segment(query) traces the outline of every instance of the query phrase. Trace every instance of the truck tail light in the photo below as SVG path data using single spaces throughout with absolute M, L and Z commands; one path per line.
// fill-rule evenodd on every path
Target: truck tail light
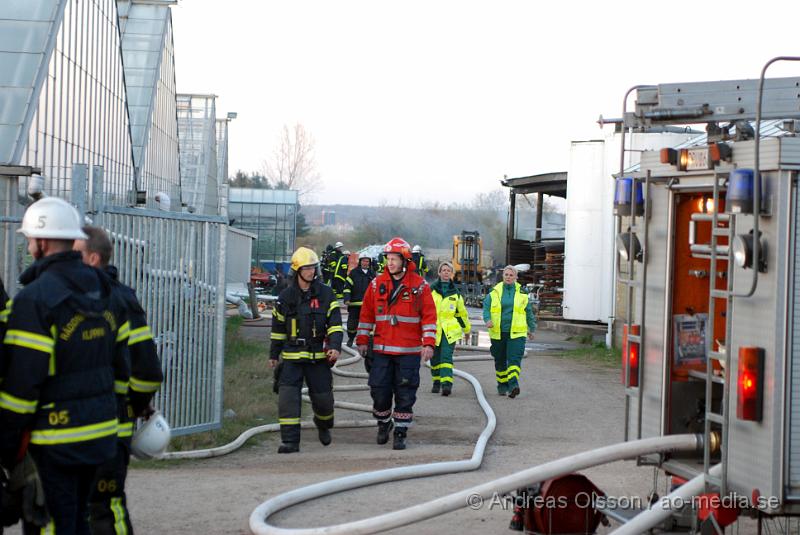
M 634 387 L 638 387 L 639 371 L 639 343 L 633 341 L 628 346 L 628 326 L 626 323 L 623 327 L 622 354 L 622 381 L 623 385 Z M 631 325 L 631 334 L 635 336 L 639 336 L 640 330 L 639 325 Z M 626 363 L 628 364 L 629 372 L 628 380 L 626 382 L 625 373 Z
M 737 405 L 736 410 L 738 419 L 742 420 L 759 422 L 762 418 L 763 388 L 764 349 L 756 347 L 739 347 L 738 372 Z

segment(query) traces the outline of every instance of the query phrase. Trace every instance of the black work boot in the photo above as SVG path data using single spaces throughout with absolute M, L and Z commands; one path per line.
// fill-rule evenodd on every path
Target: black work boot
M 282 442 L 278 449 L 278 454 L 292 453 L 299 452 L 299 443 L 286 443 Z
M 394 430 L 393 449 L 396 450 L 404 450 L 406 447 L 406 434 L 407 432 L 405 428 L 398 428 Z
M 389 420 L 391 421 L 385 422 L 378 422 L 377 444 L 382 445 L 387 443 L 389 438 L 390 433 L 393 427 L 393 421 Z
M 347 347 L 352 347 L 355 339 L 355 337 L 348 337 L 347 344 L 346 342 Z
M 431 393 L 433 393 L 435 394 L 440 392 L 440 382 L 436 381 L 433 384 L 431 391 Z
M 318 430 L 318 437 L 320 442 L 323 446 L 327 446 L 331 443 L 332 439 L 330 429 L 326 428 L 321 428 L 321 426 Z
M 448 383 L 447 383 L 442 386 L 442 388 L 441 395 L 446 397 L 450 395 L 452 391 L 452 385 Z
M 517 386 L 512 388 L 508 395 L 508 397 L 513 399 L 513 398 L 517 397 L 520 393 L 520 388 Z

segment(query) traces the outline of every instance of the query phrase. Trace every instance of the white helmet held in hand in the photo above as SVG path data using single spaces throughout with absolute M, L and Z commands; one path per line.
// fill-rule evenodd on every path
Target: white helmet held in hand
M 167 448 L 170 440 L 171 434 L 170 427 L 160 411 L 156 411 L 145 423 L 138 428 L 132 439 L 131 450 L 132 454 L 139 459 L 143 460 L 159 458 L 163 455 Z
M 34 238 L 67 240 L 88 239 L 87 235 L 81 230 L 82 224 L 78 211 L 65 200 L 55 197 L 45 197 L 29 206 L 24 215 L 21 227 L 18 231 L 27 238 Z

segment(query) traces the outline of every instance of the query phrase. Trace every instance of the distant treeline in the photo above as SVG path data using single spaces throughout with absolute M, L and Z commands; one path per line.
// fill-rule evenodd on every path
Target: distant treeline
M 505 246 L 508 211 L 507 197 L 502 190 L 484 195 L 478 195 L 472 203 L 444 205 L 434 203 L 416 207 L 388 206 L 373 207 L 349 205 L 304 205 L 301 210 L 312 231 L 306 236 L 298 239 L 298 244 L 320 249 L 329 243 L 341 240 L 347 249 L 355 251 L 367 245 L 384 243 L 393 236 L 401 236 L 412 244 L 419 244 L 425 249 L 444 249 L 452 247 L 453 236 L 459 234 L 463 230 L 478 231 L 483 239 L 484 249 L 502 254 Z M 335 211 L 336 226 L 320 227 L 323 211 Z

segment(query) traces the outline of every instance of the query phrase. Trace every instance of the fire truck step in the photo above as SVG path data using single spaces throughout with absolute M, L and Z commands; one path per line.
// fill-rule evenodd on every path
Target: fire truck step
M 723 425 L 724 421 L 724 419 L 722 415 L 718 413 L 708 412 L 706 412 L 706 418 L 710 421 L 718 424 Z
M 723 237 L 730 237 L 731 235 L 731 228 L 729 227 L 718 227 L 714 229 L 713 230 L 713 234 L 714 236 Z
M 719 352 L 715 351 L 709 351 L 708 354 L 709 358 L 710 358 L 714 360 L 726 362 L 727 361 L 727 357 L 726 353 Z

